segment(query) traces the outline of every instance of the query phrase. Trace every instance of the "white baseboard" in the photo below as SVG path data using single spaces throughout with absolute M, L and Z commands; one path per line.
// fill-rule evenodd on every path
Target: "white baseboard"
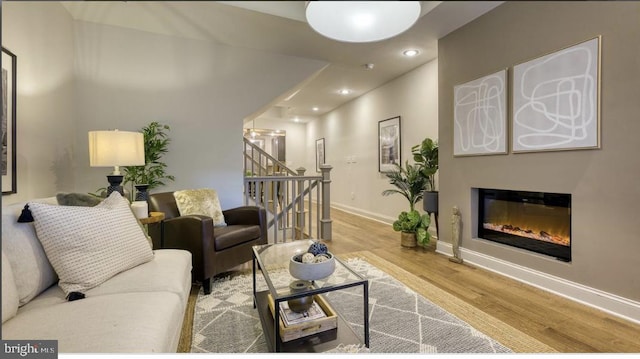
M 464 261 L 474 265 L 497 273 L 513 279 L 569 299 L 601 310 L 624 319 L 640 324 L 640 302 L 635 301 L 564 279 L 480 253 L 469 249 L 461 248 L 461 255 Z M 441 254 L 452 256 L 452 244 L 438 241 L 436 251 Z
M 386 216 L 371 212 L 367 211 L 357 208 L 348 206 L 343 204 L 332 202 L 331 206 L 343 211 L 350 213 L 373 220 L 383 223 L 391 225 L 396 219 L 396 218 Z

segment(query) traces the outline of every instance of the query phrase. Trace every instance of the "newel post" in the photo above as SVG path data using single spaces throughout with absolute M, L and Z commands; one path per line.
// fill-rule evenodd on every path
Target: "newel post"
M 323 240 L 332 240 L 332 220 L 330 216 L 330 185 L 331 181 L 330 174 L 332 167 L 331 165 L 323 164 L 319 166 L 321 171 L 322 179 L 322 215 L 320 221 L 320 235 Z
M 294 210 L 296 217 L 294 224 L 295 230 L 294 238 L 297 240 L 303 238 L 304 229 L 305 225 L 305 220 L 304 197 L 303 195 L 304 191 L 304 180 L 298 180 L 297 183 L 296 197 L 294 197 L 298 199 L 296 206 L 297 210 Z M 306 171 L 307 170 L 303 167 L 296 168 L 297 176 L 303 177 Z

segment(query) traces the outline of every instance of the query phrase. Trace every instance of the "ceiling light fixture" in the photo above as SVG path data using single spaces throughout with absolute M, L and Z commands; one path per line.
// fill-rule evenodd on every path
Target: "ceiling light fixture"
M 315 31 L 324 36 L 334 40 L 346 42 L 371 42 L 383 40 L 399 35 L 413 26 L 420 16 L 421 8 L 420 1 L 306 1 L 306 17 L 309 24 Z
M 343 95 L 347 95 L 351 93 L 352 92 L 348 89 L 341 89 L 340 91 L 339 89 L 339 94 Z
M 404 55 L 408 57 L 413 57 L 419 54 L 419 51 L 415 49 L 404 50 L 403 55 Z
M 312 110 L 317 112 L 318 110 L 319 112 L 319 108 L 317 107 L 313 107 Z

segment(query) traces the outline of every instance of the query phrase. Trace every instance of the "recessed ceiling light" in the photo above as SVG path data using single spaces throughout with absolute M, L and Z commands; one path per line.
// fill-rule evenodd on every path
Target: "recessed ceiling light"
M 342 95 L 347 95 L 351 93 L 352 92 L 348 89 L 342 89 L 338 92 Z
M 295 117 L 294 120 L 294 122 L 298 122 L 301 120 L 297 117 Z
M 315 111 L 319 111 L 319 108 L 317 107 L 313 107 L 312 110 Z
M 419 54 L 419 51 L 415 49 L 404 50 L 403 55 L 404 55 L 408 57 L 413 57 Z

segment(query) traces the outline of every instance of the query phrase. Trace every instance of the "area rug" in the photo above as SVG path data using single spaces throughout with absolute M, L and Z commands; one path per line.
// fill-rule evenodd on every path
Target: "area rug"
M 370 353 L 508 353 L 512 350 L 406 286 L 384 271 L 362 258 L 350 258 L 346 261 L 352 269 L 369 279 Z M 252 295 L 252 278 L 251 273 L 214 280 L 211 295 L 204 296 L 201 291 L 196 300 L 191 351 L 195 353 L 259 353 L 268 352 L 257 311 L 253 308 Z M 358 287 L 325 294 L 331 304 L 352 326 L 357 333 L 362 333 L 362 289 Z M 276 286 L 287 286 L 290 278 L 284 268 L 272 276 Z M 337 269 L 333 279 L 339 281 L 350 274 Z M 261 276 L 257 275 L 259 291 L 267 288 Z

